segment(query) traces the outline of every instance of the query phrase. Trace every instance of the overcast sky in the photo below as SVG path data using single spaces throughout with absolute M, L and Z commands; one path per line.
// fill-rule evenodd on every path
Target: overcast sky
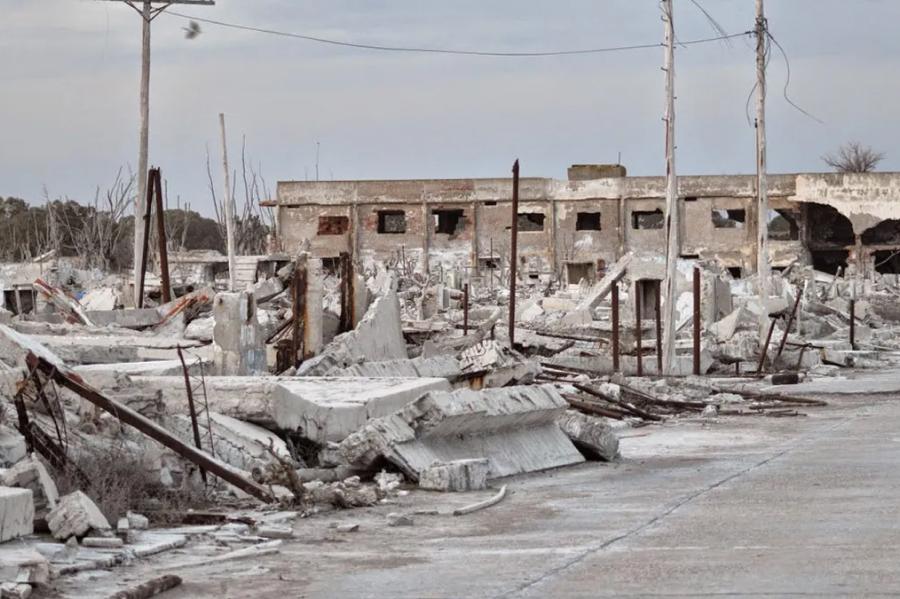
M 338 47 L 202 24 L 203 33 L 193 41 L 184 38 L 185 20 L 164 13 L 153 24 L 150 163 L 161 166 L 171 193 L 209 213 L 205 148 L 211 149 L 217 186 L 220 179 L 217 113 L 227 113 L 231 159 L 238 159 L 241 134 L 273 191 L 277 180 L 315 178 L 316 142 L 320 142 L 320 179 L 507 177 L 513 158 L 520 158 L 523 176 L 564 177 L 568 164 L 622 160 L 633 176 L 664 173 L 662 49 L 548 58 L 497 58 L 387 53 Z M 124 3 L 92 0 L 2 0 L 0 27 L 0 194 L 41 201 L 44 186 L 51 196 L 91 199 L 95 186 L 110 183 L 119 167 L 137 163 L 140 24 L 138 15 Z M 859 140 L 888 154 L 880 170 L 900 170 L 898 102 L 900 98 L 900 0 L 768 0 L 769 29 L 790 56 L 792 99 L 825 122 L 817 123 L 789 106 L 782 95 L 787 69 L 778 52 L 770 61 L 768 117 L 770 171 L 823 171 L 821 155 L 848 140 Z M 181 12 L 229 22 L 365 43 L 511 51 L 575 49 L 651 43 L 661 40 L 662 25 L 656 0 L 366 0 L 219 0 L 214 7 L 178 7 Z M 727 45 L 720 42 L 678 48 L 676 53 L 677 169 L 680 174 L 753 173 L 755 136 L 746 119 L 745 102 L 755 80 L 753 40 L 739 37 Z M 754 0 L 699 0 L 729 34 L 753 28 Z M 683 41 L 716 35 L 690 0 L 676 0 L 676 36 Z

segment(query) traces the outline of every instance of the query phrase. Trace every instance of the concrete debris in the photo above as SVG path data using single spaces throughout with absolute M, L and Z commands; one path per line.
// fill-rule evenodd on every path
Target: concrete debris
M 34 517 L 34 503 L 31 491 L 27 489 L 0 486 L 0 543 L 24 536 L 32 534 Z M 0 581 L 5 580 L 0 576 Z
M 483 489 L 487 487 L 487 480 L 490 474 L 490 461 L 486 459 L 463 459 L 450 462 L 436 462 L 423 471 L 419 480 L 419 486 L 424 489 L 442 491 L 463 492 Z
M 48 559 L 35 549 L 27 546 L 11 546 L 7 544 L 0 549 L 2 553 L 0 561 L 0 583 L 4 599 L 6 598 L 8 591 L 12 593 L 19 593 L 26 592 L 25 596 L 29 595 L 24 587 L 28 587 L 47 584 L 50 579 L 50 565 Z M 10 596 L 17 597 L 22 595 L 13 594 Z
M 24 438 L 18 432 L 7 426 L 0 424 L 0 468 L 7 468 L 18 462 L 24 458 L 26 454 L 26 446 Z
M 589 459 L 608 461 L 613 461 L 618 455 L 618 438 L 605 419 L 592 416 L 573 410 L 568 410 L 558 418 L 557 422 L 560 427 L 579 450 Z
M 400 513 L 393 512 L 386 515 L 386 520 L 388 527 L 408 526 L 412 526 L 414 523 L 413 517 Z
M 483 378 L 485 387 L 502 387 L 513 384 L 527 384 L 533 382 L 535 378 L 541 371 L 540 365 L 527 359 L 519 353 L 495 340 L 485 340 L 463 351 L 458 357 L 462 374 L 485 372 Z
M 256 301 L 252 294 L 245 292 L 217 294 L 213 302 L 213 317 L 215 322 L 213 330 L 213 352 L 216 372 L 221 375 L 258 375 L 267 373 L 265 346 L 265 337 L 260 329 L 257 317 Z
M 34 281 L 33 286 L 35 292 L 44 300 L 50 303 L 62 313 L 67 322 L 80 323 L 89 326 L 94 324 L 84 309 L 77 300 L 58 288 L 51 285 L 42 279 L 39 278 Z
M 490 478 L 546 469 L 582 462 L 583 458 L 555 423 L 555 419 L 565 410 L 567 403 L 551 385 L 513 387 L 476 392 L 468 390 L 427 393 L 392 415 L 371 421 L 341 442 L 341 451 L 349 463 L 362 466 L 374 464 L 381 456 L 392 462 L 412 480 L 419 481 L 421 474 L 436 462 L 450 462 L 462 459 L 490 459 Z
M 111 527 L 106 519 L 91 499 L 81 491 L 76 491 L 61 498 L 57 506 L 47 516 L 47 525 L 54 538 L 64 541 L 72 537 L 83 537 L 92 531 L 104 535 L 110 533 Z
M 33 497 L 34 510 L 37 514 L 42 516 L 56 507 L 59 500 L 59 494 L 55 483 L 43 463 L 33 454 L 27 458 L 20 461 L 0 475 L 0 484 L 9 487 L 16 487 L 31 490 Z

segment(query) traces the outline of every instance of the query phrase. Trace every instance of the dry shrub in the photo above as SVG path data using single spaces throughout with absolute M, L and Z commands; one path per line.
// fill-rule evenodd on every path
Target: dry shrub
M 177 511 L 208 505 L 206 494 L 202 489 L 182 488 L 166 488 L 159 480 L 158 475 L 146 467 L 139 456 L 119 446 L 112 445 L 106 448 L 80 451 L 77 455 L 70 455 L 70 465 L 63 472 L 56 472 L 56 483 L 61 496 L 79 489 L 90 497 L 113 526 L 129 511 L 143 513 L 155 521 L 154 514 L 162 509 Z

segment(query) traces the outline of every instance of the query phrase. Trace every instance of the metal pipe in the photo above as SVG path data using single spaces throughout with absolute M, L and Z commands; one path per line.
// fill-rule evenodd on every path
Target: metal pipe
M 517 265 L 517 249 L 519 182 L 519 162 L 518 159 L 514 162 L 512 169 L 513 179 L 512 202 L 511 229 L 510 281 L 509 306 L 509 332 L 508 332 L 510 348 L 514 347 L 515 339 L 515 319 L 516 287 Z
M 700 296 L 701 278 L 700 269 L 695 267 L 693 271 L 693 375 L 700 375 L 700 335 L 701 329 L 700 306 Z
M 636 346 L 637 368 L 637 376 L 643 376 L 642 355 L 642 332 L 641 311 L 642 293 L 640 281 L 635 281 L 635 338 Z
M 781 356 L 787 340 L 788 335 L 798 309 L 802 295 L 801 291 L 798 288 L 798 293 L 788 320 L 773 363 L 777 363 Z
M 201 438 L 193 393 L 187 366 L 183 356 L 181 347 L 177 345 L 176 349 L 178 357 L 181 363 L 191 421 L 193 436 L 197 449 L 202 450 Z M 207 482 L 207 477 L 206 470 L 200 466 L 201 477 L 205 485 Z
M 850 339 L 851 349 L 856 350 L 855 337 L 855 306 L 856 300 L 852 298 L 849 302 L 850 328 Z
M 612 319 L 611 333 L 612 339 L 612 348 L 613 371 L 618 373 L 620 369 L 620 340 L 619 329 L 620 325 L 619 300 L 619 283 L 615 282 L 611 288 L 612 295 L 611 299 L 612 305 L 612 311 L 611 315 Z
M 770 342 L 774 329 L 776 318 L 772 317 L 766 338 L 760 356 L 756 372 L 756 374 L 761 374 Z

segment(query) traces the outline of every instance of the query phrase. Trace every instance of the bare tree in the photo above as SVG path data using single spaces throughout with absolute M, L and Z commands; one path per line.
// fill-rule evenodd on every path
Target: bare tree
M 838 172 L 843 173 L 862 173 L 874 171 L 879 162 L 884 159 L 884 153 L 877 152 L 868 146 L 864 146 L 858 142 L 849 142 L 840 146 L 836 154 L 830 153 L 822 157 L 823 161 Z
M 261 202 L 269 197 L 269 191 L 261 172 L 261 165 L 248 162 L 246 155 L 246 140 L 245 135 L 242 139 L 241 164 L 241 179 L 243 183 L 243 197 L 238 200 L 237 185 L 233 185 L 232 192 L 235 202 L 235 250 L 238 255 L 247 255 L 262 254 L 266 252 L 267 235 L 273 230 L 274 218 L 271 209 L 261 206 Z M 211 170 L 209 152 L 207 147 L 207 174 L 216 217 L 223 240 L 225 236 L 225 209 L 224 198 L 217 197 L 215 190 L 216 186 Z M 237 170 L 232 174 L 232 181 L 238 182 Z

